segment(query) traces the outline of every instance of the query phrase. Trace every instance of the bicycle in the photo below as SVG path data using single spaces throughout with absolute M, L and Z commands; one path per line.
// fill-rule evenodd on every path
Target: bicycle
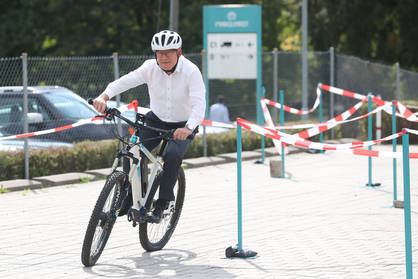
M 132 188 L 132 206 L 127 214 L 128 221 L 134 226 L 139 225 L 139 239 L 142 246 L 146 251 L 154 251 L 161 250 L 167 243 L 171 237 L 176 227 L 182 210 L 185 193 L 185 179 L 184 170 L 180 167 L 177 181 L 174 187 L 175 201 L 170 203 L 165 211 L 159 223 L 151 223 L 150 215 L 158 198 L 158 191 L 163 171 L 163 155 L 168 142 L 173 139 L 174 130 L 165 130 L 143 125 L 147 116 L 137 112 L 135 122 L 123 117 L 116 108 L 107 108 L 104 113 L 106 120 L 114 120 L 118 118 L 132 126 L 135 131 L 127 143 L 121 137 L 117 138 L 126 145 L 118 151 L 111 169 L 111 173 L 107 178 L 104 186 L 98 198 L 90 218 L 85 235 L 82 248 L 81 259 L 84 266 L 91 266 L 95 264 L 103 251 L 118 216 L 123 199 L 128 195 L 128 187 Z M 159 133 L 162 143 L 156 157 L 146 149 L 136 132 L 141 129 L 150 129 Z M 116 170 L 122 157 L 129 160 L 130 166 L 122 171 Z M 152 164 L 152 169 L 147 168 L 149 160 Z M 189 138 L 193 137 L 197 133 L 196 129 Z M 90 105 L 93 100 L 89 99 Z

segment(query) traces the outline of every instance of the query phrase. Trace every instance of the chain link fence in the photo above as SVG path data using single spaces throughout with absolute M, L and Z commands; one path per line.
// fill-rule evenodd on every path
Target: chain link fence
M 418 99 L 415 90 L 418 84 L 418 73 L 400 69 L 397 64 L 391 66 L 364 60 L 351 56 L 336 54 L 334 69 L 331 68 L 331 52 L 308 52 L 309 79 L 308 88 L 308 108 L 312 106 L 316 97 L 316 86 L 320 82 L 328 85 L 333 78 L 334 86 L 364 94 L 371 93 L 382 96 L 385 100 L 399 99 L 403 102 Z M 104 90 L 109 82 L 137 68 L 147 59 L 154 58 L 149 56 L 114 56 L 90 57 L 28 57 L 28 86 L 59 86 L 69 89 L 84 99 L 96 97 Z M 263 61 L 263 82 L 266 97 L 273 100 L 275 95 L 273 91 L 275 79 L 279 90 L 284 90 L 284 99 L 286 105 L 297 108 L 302 108 L 302 72 L 301 53 L 295 52 L 277 52 L 277 79 L 274 78 L 274 52 L 264 52 L 262 57 Z M 256 121 L 256 80 L 209 80 L 209 105 L 216 103 L 218 95 L 223 95 L 230 110 L 230 119 L 241 117 L 252 121 Z M 14 130 L 10 128 L 22 122 L 22 118 L 15 117 L 23 112 L 23 100 L 16 101 L 11 95 L 3 93 L 0 97 L 0 135 L 6 135 L 17 134 L 23 132 L 19 127 Z M 13 57 L 11 58 L 0 58 L 0 87 L 13 86 L 22 86 L 22 57 Z M 332 104 L 330 94 L 325 92 L 323 99 L 323 111 L 324 119 L 333 117 L 330 110 L 332 106 L 335 115 L 349 108 L 359 101 L 336 95 Z M 129 103 L 134 99 L 138 100 L 140 106 L 149 107 L 149 99 L 146 85 L 141 85 L 120 95 L 120 102 Z M 50 123 L 55 123 L 48 108 L 43 109 L 41 103 L 35 103 L 30 97 L 28 112 L 42 113 L 46 125 L 30 125 L 32 130 L 42 127 L 50 127 Z M 79 140 L 83 140 L 83 134 L 78 137 L 73 133 L 83 133 L 74 129 L 66 132 L 60 132 L 62 136 L 53 139 L 66 142 L 68 138 Z M 359 137 L 359 123 L 353 123 L 349 128 L 344 130 L 341 136 L 346 137 Z M 202 54 L 198 53 L 184 54 L 189 59 L 200 68 L 202 67 Z M 300 116 L 285 114 L 286 121 L 300 120 Z M 311 121 L 318 122 L 318 111 L 308 115 Z M 46 135 L 37 138 L 52 139 Z M 274 115 L 274 107 L 269 110 Z M 81 113 L 80 117 L 85 115 Z

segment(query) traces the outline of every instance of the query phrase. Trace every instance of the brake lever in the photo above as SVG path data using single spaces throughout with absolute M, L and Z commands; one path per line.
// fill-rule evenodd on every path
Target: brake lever
M 114 119 L 114 115 L 119 115 L 121 114 L 120 111 L 115 108 L 112 108 L 106 107 L 104 111 L 104 114 L 99 116 L 103 116 L 104 118 L 105 119 L 110 121 Z M 87 101 L 90 105 L 93 105 L 93 98 L 88 98 Z

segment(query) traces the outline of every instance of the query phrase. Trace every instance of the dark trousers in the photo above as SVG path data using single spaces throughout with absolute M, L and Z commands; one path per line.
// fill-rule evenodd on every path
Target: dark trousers
M 177 180 L 179 168 L 181 167 L 182 161 L 191 141 L 189 138 L 185 140 L 172 140 L 168 142 L 165 154 L 163 158 L 164 162 L 163 169 L 164 170 L 161 181 L 159 192 L 159 199 L 168 201 L 172 201 L 175 199 L 173 191 L 173 188 Z M 174 122 L 176 123 L 165 122 L 160 119 L 151 111 L 146 114 L 146 125 L 153 127 L 167 130 L 185 127 L 186 122 Z M 158 133 L 150 130 L 143 129 L 139 131 L 139 135 L 145 147 L 150 151 L 159 145 L 162 139 L 151 139 L 158 136 Z

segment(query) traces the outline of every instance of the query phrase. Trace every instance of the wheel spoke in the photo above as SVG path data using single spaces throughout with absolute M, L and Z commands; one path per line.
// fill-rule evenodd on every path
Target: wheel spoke
M 90 219 L 83 245 L 82 256 L 82 261 L 85 266 L 89 266 L 94 265 L 102 252 L 105 246 L 110 234 L 117 216 L 115 214 L 116 209 L 120 196 L 121 180 L 122 182 L 124 174 L 121 172 L 114 172 L 106 181 L 105 185 L 100 194 Z

